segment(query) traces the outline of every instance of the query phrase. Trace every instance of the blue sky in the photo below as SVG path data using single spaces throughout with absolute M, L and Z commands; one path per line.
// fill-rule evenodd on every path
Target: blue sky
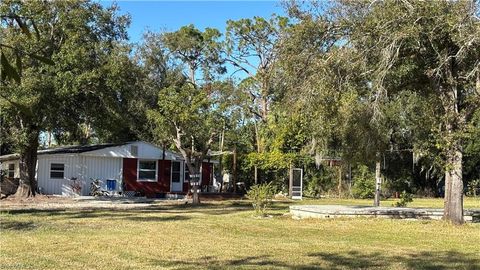
M 250 18 L 254 16 L 268 17 L 273 13 L 280 15 L 285 15 L 280 1 L 117 1 L 122 13 L 129 13 L 133 19 L 129 30 L 129 34 L 131 42 L 139 42 L 145 30 L 158 31 L 174 31 L 184 25 L 193 24 L 200 29 L 208 27 L 216 28 L 224 32 L 227 19 L 237 20 L 243 18 Z M 105 5 L 111 5 L 112 1 L 100 1 Z

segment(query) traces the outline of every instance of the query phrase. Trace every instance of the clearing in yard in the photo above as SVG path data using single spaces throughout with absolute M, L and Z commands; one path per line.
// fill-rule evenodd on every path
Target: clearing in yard
M 75 203 L 63 207 L 52 207 L 52 203 L 42 202 L 46 207 L 9 204 L 2 201 L 0 219 L 0 269 L 261 269 L 356 269 L 360 268 L 391 269 L 480 269 L 480 227 L 478 223 L 455 226 L 442 221 L 417 221 L 363 218 L 293 220 L 288 214 L 288 207 L 295 203 L 369 205 L 372 201 L 324 199 L 301 202 L 277 202 L 271 207 L 272 218 L 256 218 L 248 201 L 207 202 L 197 207 L 176 202 L 162 202 L 145 205 L 137 203 L 135 207 L 116 204 L 108 208 L 84 207 L 75 207 Z M 440 199 L 416 200 L 411 206 L 438 207 L 443 203 Z M 465 208 L 480 208 L 480 200 L 466 199 Z M 390 207 L 392 201 L 383 203 Z

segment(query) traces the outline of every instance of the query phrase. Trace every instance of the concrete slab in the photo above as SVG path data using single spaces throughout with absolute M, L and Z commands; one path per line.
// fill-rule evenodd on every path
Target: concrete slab
M 443 215 L 443 209 L 423 208 L 408 208 L 386 207 L 358 206 L 330 205 L 296 205 L 294 206 L 290 206 L 290 212 L 294 218 L 327 218 L 350 217 L 372 217 L 381 218 L 404 219 L 440 220 Z M 480 222 L 480 209 L 469 209 L 464 211 L 464 217 L 466 222 Z

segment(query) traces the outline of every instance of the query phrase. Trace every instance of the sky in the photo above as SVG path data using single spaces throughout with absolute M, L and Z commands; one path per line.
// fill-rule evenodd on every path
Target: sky
M 198 28 L 202 30 L 207 27 L 216 28 L 224 33 L 227 19 L 236 20 L 243 18 L 251 18 L 255 16 L 270 17 L 272 13 L 279 15 L 286 15 L 279 1 L 115 1 L 120 8 L 120 14 L 130 13 L 131 19 L 131 24 L 129 30 L 130 41 L 136 43 L 141 40 L 142 34 L 145 30 L 156 31 L 174 31 L 185 25 L 193 24 Z M 112 1 L 100 1 L 103 5 L 108 6 L 112 4 Z

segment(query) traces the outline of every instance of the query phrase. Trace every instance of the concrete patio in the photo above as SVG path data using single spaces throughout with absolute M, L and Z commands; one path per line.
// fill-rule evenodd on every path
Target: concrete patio
M 425 208 L 410 208 L 388 207 L 356 206 L 332 205 L 297 205 L 293 206 L 290 206 L 290 212 L 294 218 L 328 218 L 351 217 L 371 217 L 380 218 L 403 219 L 439 220 L 442 219 L 443 213 L 443 209 Z M 480 209 L 469 209 L 464 211 L 464 218 L 466 222 L 480 222 Z

